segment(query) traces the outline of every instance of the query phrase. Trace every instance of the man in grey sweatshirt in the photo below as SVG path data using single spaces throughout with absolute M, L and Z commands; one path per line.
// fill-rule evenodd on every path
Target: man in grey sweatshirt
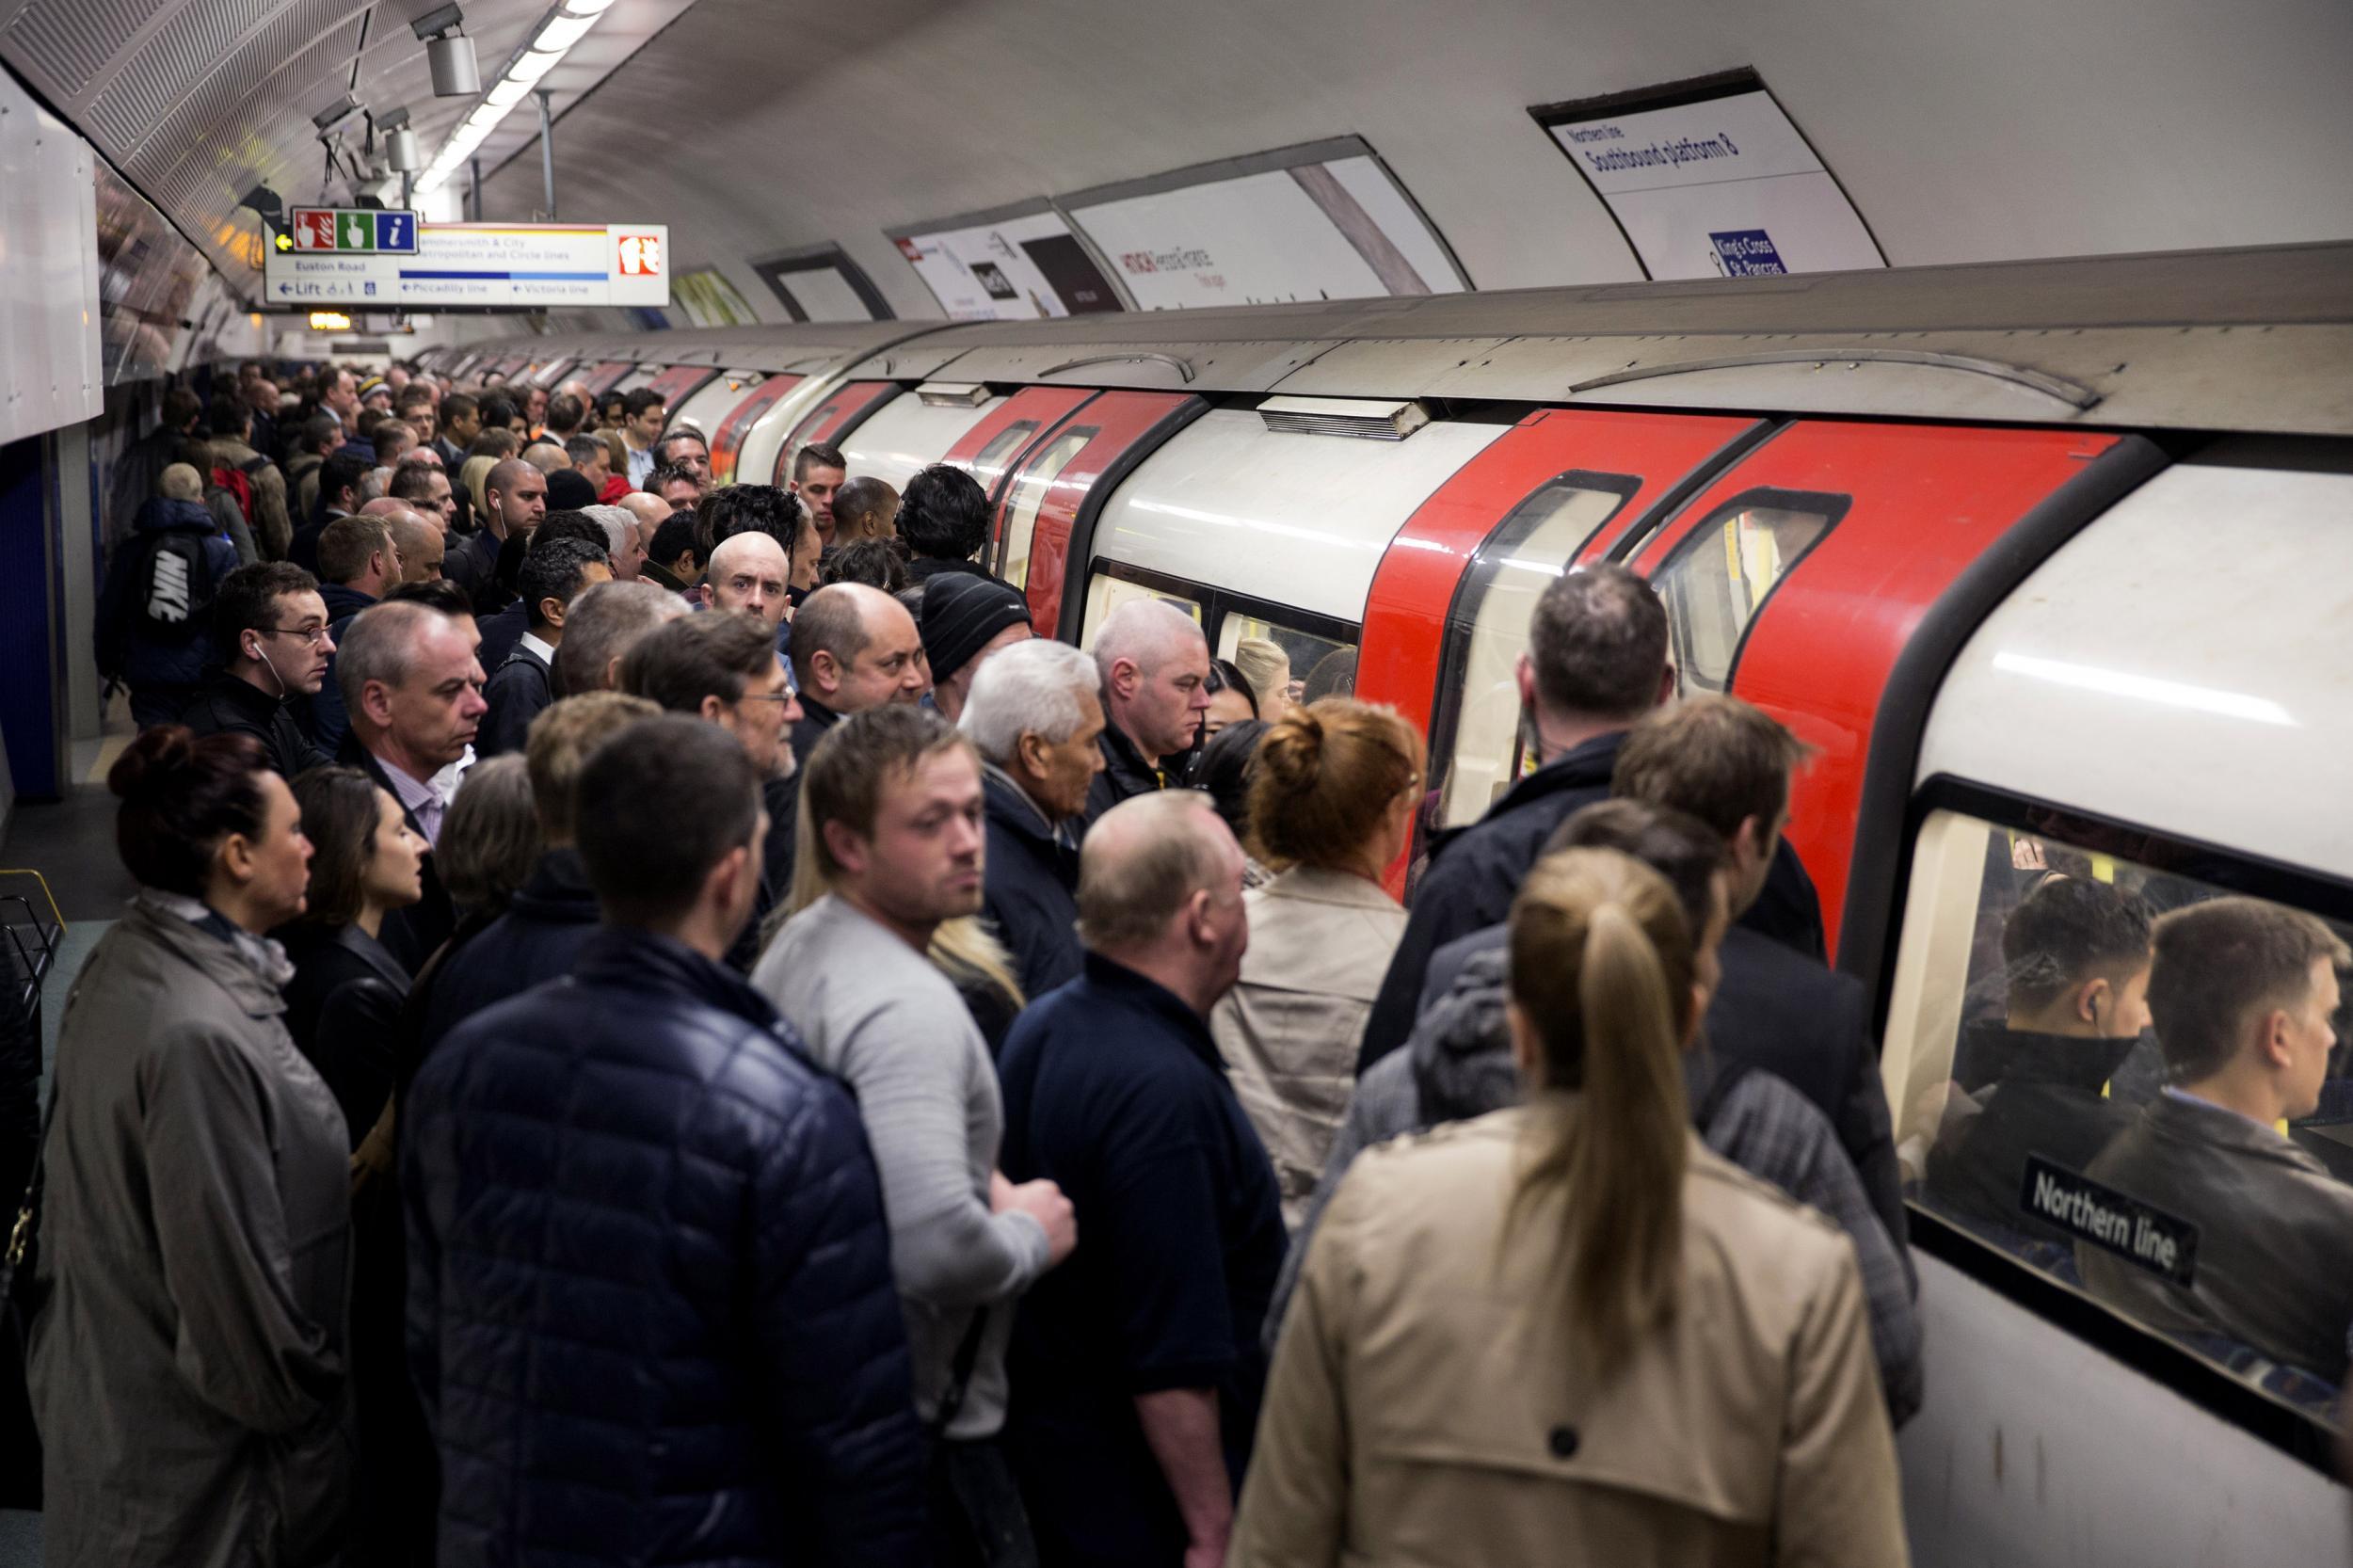
M 799 808 L 801 888 L 815 874 L 827 889 L 785 923 L 754 968 L 753 982 L 797 1028 L 812 1055 L 854 1087 L 880 1175 L 920 1416 L 942 1439 L 942 1463 L 964 1472 L 934 1497 L 968 1498 L 975 1484 L 1018 1510 L 1010 1476 L 993 1444 L 1006 1415 L 1005 1352 L 1016 1299 L 1077 1244 L 1072 1207 L 1051 1180 L 1012 1185 L 995 1171 L 1003 1118 L 998 1082 L 983 1039 L 952 982 L 924 956 L 938 926 L 981 908 L 984 796 L 980 767 L 971 747 L 935 712 L 889 704 L 840 721 L 807 760 Z M 944 1506 L 934 1528 L 959 1533 L 970 1510 Z

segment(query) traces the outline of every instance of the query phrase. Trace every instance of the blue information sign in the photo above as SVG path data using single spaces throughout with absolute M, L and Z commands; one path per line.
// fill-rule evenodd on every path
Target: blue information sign
M 381 211 L 376 214 L 375 248 L 379 251 L 412 252 L 417 251 L 417 219 L 414 211 L 400 210 L 396 211 Z

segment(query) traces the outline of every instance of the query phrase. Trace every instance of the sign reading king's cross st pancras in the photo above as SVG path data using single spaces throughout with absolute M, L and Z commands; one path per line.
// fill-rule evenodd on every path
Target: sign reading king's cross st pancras
M 296 208 L 291 212 L 289 229 L 296 253 L 354 253 L 415 254 L 419 248 L 419 217 L 413 210 Z
M 566 306 L 666 306 L 671 300 L 666 226 L 643 224 L 421 224 L 412 212 L 297 207 L 290 213 L 283 248 L 264 250 L 264 299 L 272 306 L 304 310 L 347 306 L 385 309 L 501 309 Z

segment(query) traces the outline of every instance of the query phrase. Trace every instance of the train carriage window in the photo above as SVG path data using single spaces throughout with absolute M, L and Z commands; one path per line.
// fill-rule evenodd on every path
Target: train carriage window
M 970 472 L 985 492 L 994 497 L 1009 465 L 1038 429 L 1038 423 L 1033 420 L 1019 420 L 1009 424 L 987 441 L 971 460 Z
M 1688 534 L 1653 578 L 1667 604 L 1673 656 L 1683 691 L 1727 691 L 1745 632 L 1779 582 L 1833 526 L 1849 505 L 1848 498 L 1758 490 L 1733 499 Z
M 2353 1295 L 2353 1073 L 2345 1059 L 2348 1022 L 2338 977 L 2311 982 L 2345 960 L 2353 897 L 2334 884 L 2261 868 L 2115 824 L 1935 783 L 1914 843 L 1881 1064 L 1908 1194 L 1926 1212 L 2105 1307 L 2122 1324 L 2163 1336 L 2273 1400 L 2327 1419 L 2345 1373 Z M 2286 950 L 2294 982 L 2265 988 L 2250 952 Z M 2260 1042 L 2275 1010 L 2287 1037 L 2275 1060 Z
M 1217 639 L 1217 656 L 1235 661 L 1247 640 L 1260 657 L 1241 665 L 1253 680 L 1279 652 L 1284 699 L 1289 702 L 1311 702 L 1326 696 L 1353 695 L 1358 645 L 1306 632 L 1244 610 L 1229 608 L 1220 619 Z M 1261 716 L 1269 716 L 1264 701 L 1259 702 Z
M 1089 582 L 1083 622 L 1082 647 L 1092 648 L 1094 637 L 1105 618 L 1121 604 L 1136 599 L 1157 599 L 1187 613 L 1197 624 L 1204 620 L 1201 601 L 1153 584 L 1130 581 L 1100 571 Z
M 1042 452 L 1029 461 L 1016 478 L 1008 501 L 1004 529 L 1003 564 L 1000 574 L 1016 587 L 1026 588 L 1031 552 L 1038 513 L 1052 484 L 1064 469 L 1100 431 L 1096 426 L 1081 426 L 1062 433 Z
M 1474 823 L 1533 761 L 1521 744 L 1521 708 L 1516 673 L 1536 600 L 1641 486 L 1637 478 L 1578 471 L 1554 477 L 1513 507 L 1479 548 L 1464 576 L 1449 615 L 1445 669 L 1432 755 L 1445 760 L 1435 784 L 1440 796 L 1440 822 L 1449 827 Z

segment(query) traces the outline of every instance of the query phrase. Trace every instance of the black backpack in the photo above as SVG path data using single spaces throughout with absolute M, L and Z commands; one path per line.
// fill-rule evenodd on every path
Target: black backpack
M 172 531 L 153 535 L 139 571 L 133 580 L 132 621 L 141 635 L 155 641 L 184 642 L 210 629 L 216 590 L 207 536 L 184 531 Z

